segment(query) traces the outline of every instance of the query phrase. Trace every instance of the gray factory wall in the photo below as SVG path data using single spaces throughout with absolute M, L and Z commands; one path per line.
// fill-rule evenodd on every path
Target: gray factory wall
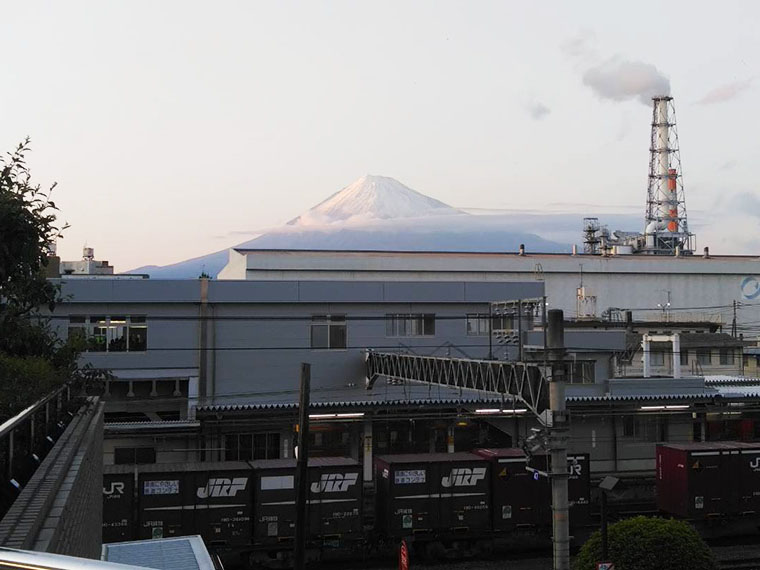
M 424 354 L 482 357 L 488 355 L 488 337 L 467 335 L 465 314 L 488 313 L 488 301 L 518 296 L 534 296 L 543 290 L 542 283 L 476 283 L 454 282 L 421 283 L 399 282 L 280 282 L 212 281 L 208 283 L 209 323 L 207 338 L 207 394 L 239 395 L 296 389 L 300 362 L 308 360 L 312 365 L 314 387 L 343 387 L 364 381 L 363 348 L 409 348 Z M 84 360 L 97 367 L 109 368 L 118 377 L 127 378 L 133 371 L 145 378 L 164 370 L 197 370 L 199 365 L 200 327 L 200 281 L 169 281 L 92 279 L 63 281 L 63 294 L 68 300 L 56 309 L 53 321 L 63 337 L 71 316 L 119 315 L 147 317 L 148 350 L 144 352 L 85 353 Z M 324 314 L 347 315 L 347 349 L 313 350 L 310 345 L 311 316 Z M 431 336 L 386 337 L 385 315 L 390 313 L 436 315 L 435 334 Z
M 305 361 L 311 363 L 312 383 L 313 388 L 342 388 L 363 384 L 365 376 L 364 353 L 365 348 L 386 349 L 406 348 L 419 353 L 481 358 L 488 355 L 488 337 L 466 335 L 465 313 L 487 313 L 487 305 L 471 303 L 387 304 L 380 305 L 329 303 L 310 304 L 266 306 L 259 305 L 217 306 L 215 313 L 216 373 L 215 390 L 216 395 L 294 390 L 298 387 L 300 363 Z M 311 315 L 320 314 L 346 315 L 346 349 L 321 350 L 310 348 Z M 436 315 L 435 335 L 415 337 L 386 337 L 386 313 L 431 313 Z M 284 317 L 288 320 L 259 320 L 267 316 Z M 246 315 L 257 320 L 245 320 Z M 236 320 L 226 320 L 233 315 Z

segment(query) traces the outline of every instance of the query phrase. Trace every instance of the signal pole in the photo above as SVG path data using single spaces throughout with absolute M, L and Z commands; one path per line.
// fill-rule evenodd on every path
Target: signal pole
M 301 363 L 301 377 L 298 432 L 298 453 L 296 471 L 296 511 L 294 541 L 294 570 L 303 570 L 305 566 L 305 557 L 306 543 L 308 538 L 307 511 L 308 494 L 309 420 L 310 390 L 310 363 Z
M 565 398 L 565 373 L 564 316 L 562 310 L 553 309 L 548 311 L 548 319 L 546 343 L 551 369 L 551 379 L 549 385 L 549 398 L 550 402 L 549 415 L 550 424 L 549 435 L 549 448 L 551 459 L 551 468 L 550 477 L 552 490 L 553 566 L 554 570 L 570 570 L 570 557 L 569 548 L 570 544 L 569 521 L 567 451 L 568 427 Z

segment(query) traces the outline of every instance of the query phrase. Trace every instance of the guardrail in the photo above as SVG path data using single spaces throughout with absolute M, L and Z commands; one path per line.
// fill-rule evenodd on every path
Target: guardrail
M 79 398 L 72 397 L 72 390 L 70 384 L 65 384 L 51 392 L 13 417 L 0 424 L 0 519 L 4 515 L 74 416 L 74 408 L 79 405 Z

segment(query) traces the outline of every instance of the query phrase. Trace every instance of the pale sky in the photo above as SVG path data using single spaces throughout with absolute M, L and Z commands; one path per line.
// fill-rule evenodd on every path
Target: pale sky
M 29 159 L 34 181 L 45 186 L 57 180 L 56 200 L 63 219 L 71 224 L 58 248 L 63 259 L 78 259 L 85 242 L 122 271 L 145 264 L 165 264 L 208 253 L 245 240 L 235 233 L 284 223 L 366 173 L 391 176 L 410 187 L 458 208 L 564 209 L 587 213 L 644 211 L 651 109 L 633 93 L 649 72 L 669 81 L 677 112 L 689 222 L 702 244 L 722 253 L 760 252 L 760 187 L 760 106 L 760 2 L 615 2 L 335 1 L 273 2 L 99 1 L 87 2 L 3 2 L 0 23 L 0 151 L 10 150 L 28 134 L 34 147 Z

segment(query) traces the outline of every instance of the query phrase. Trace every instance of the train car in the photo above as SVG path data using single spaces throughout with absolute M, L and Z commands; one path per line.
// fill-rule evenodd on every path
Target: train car
M 210 462 L 206 463 L 193 463 L 105 466 L 104 471 L 103 499 L 104 503 L 103 541 L 107 543 L 125 540 L 167 537 L 200 534 L 208 546 L 223 550 L 248 546 L 251 541 L 251 467 L 244 462 Z
M 351 540 L 359 540 L 362 535 L 362 493 L 363 487 L 361 466 L 354 459 L 339 457 L 311 458 L 308 463 L 308 498 L 307 511 L 310 540 L 319 542 L 321 546 L 330 545 L 336 546 Z M 253 528 L 254 542 L 258 545 L 281 545 L 293 540 L 295 527 L 296 499 L 295 481 L 296 459 L 255 460 L 252 464 L 255 479 L 254 502 L 255 518 Z
M 528 471 L 528 459 L 521 448 L 504 448 L 488 449 L 475 449 L 474 453 L 491 461 L 491 513 L 492 527 L 495 532 L 508 532 L 523 527 L 535 527 L 543 525 L 546 521 L 542 520 L 544 510 L 539 506 L 545 499 L 544 486 L 535 481 L 532 472 Z
M 661 444 L 657 446 L 656 464 L 657 505 L 659 510 L 686 519 L 695 520 L 760 513 L 760 444 L 737 442 L 700 442 L 685 444 Z
M 377 494 L 377 530 L 389 538 L 412 537 L 421 538 L 445 538 L 488 534 L 491 525 L 489 508 L 491 500 L 490 483 L 491 462 L 477 454 L 454 453 L 412 454 L 379 456 L 375 459 Z
M 550 471 L 549 455 L 539 455 L 528 458 L 521 448 L 498 448 L 496 449 L 475 449 L 475 453 L 490 460 L 493 464 L 492 475 L 492 521 L 494 532 L 507 532 L 517 528 L 531 526 L 538 527 L 551 525 L 552 516 L 551 507 L 551 488 L 548 478 L 542 475 Z M 568 454 L 568 493 L 570 508 L 570 520 L 573 527 L 587 526 L 590 522 L 590 467 L 588 454 L 572 454 Z
M 135 517 L 135 473 L 134 466 L 105 466 L 103 480 L 103 514 L 102 539 L 104 543 L 128 541 L 135 539 L 135 526 L 133 522 Z

